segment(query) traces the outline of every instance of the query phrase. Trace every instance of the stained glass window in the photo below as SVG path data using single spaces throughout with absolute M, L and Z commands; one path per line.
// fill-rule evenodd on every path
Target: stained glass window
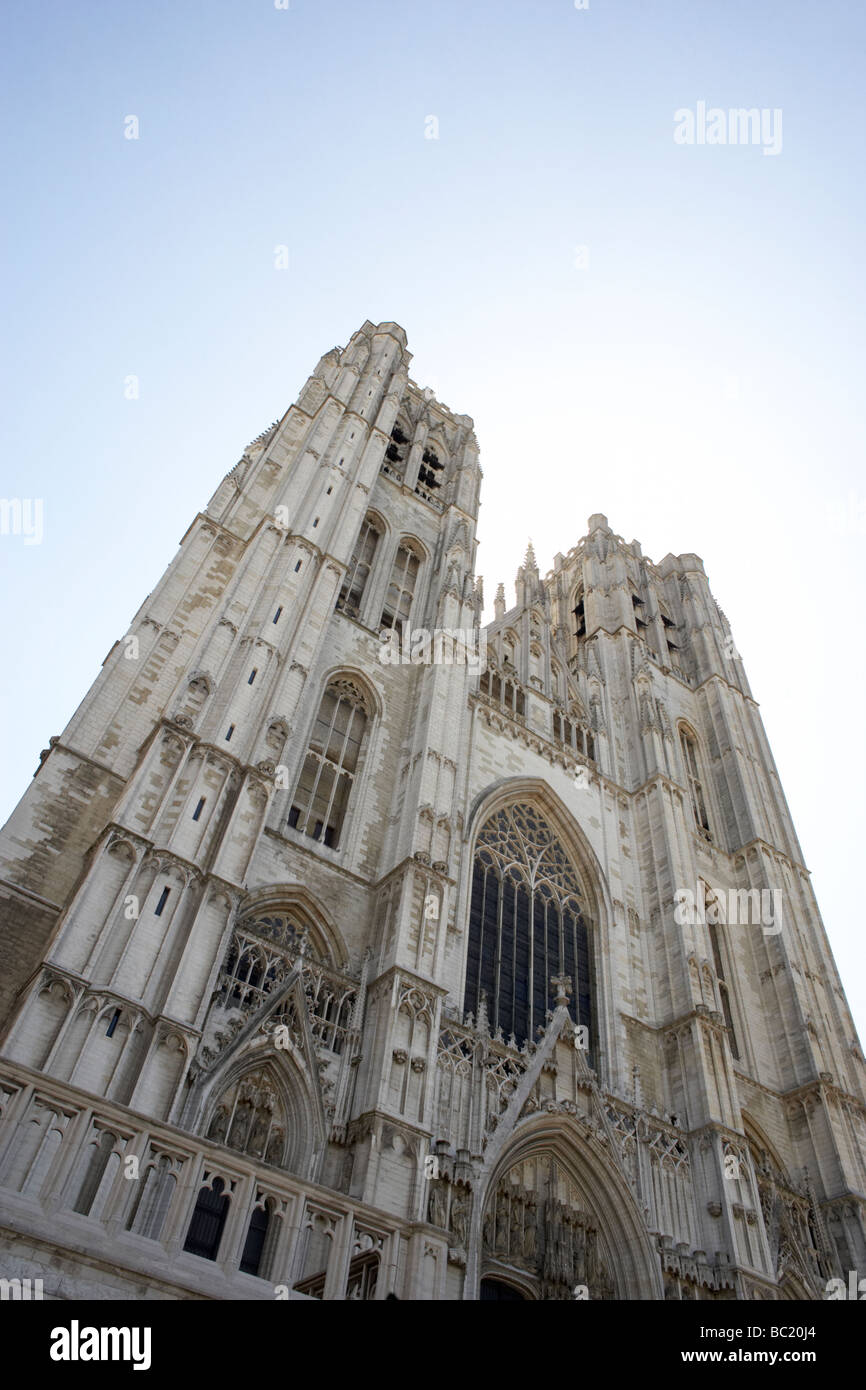
M 485 824 L 477 839 L 474 859 L 464 1011 L 477 1016 L 482 992 L 485 996 L 491 1030 L 501 1029 L 506 1041 L 513 1032 L 518 1045 L 535 1038 L 552 1004 L 551 977 L 565 975 L 571 978 L 573 992 L 568 1005 L 575 1023 L 585 1025 L 593 1042 L 590 938 L 579 879 L 561 845 L 539 811 L 530 804 L 516 804 L 496 812 Z

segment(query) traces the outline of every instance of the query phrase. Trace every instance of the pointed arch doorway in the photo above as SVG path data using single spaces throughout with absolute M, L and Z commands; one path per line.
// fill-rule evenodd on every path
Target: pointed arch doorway
M 529 1296 L 513 1285 L 495 1277 L 488 1277 L 481 1280 L 479 1301 L 529 1301 Z

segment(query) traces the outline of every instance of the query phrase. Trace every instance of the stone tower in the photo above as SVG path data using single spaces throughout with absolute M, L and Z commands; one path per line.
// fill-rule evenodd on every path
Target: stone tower
M 0 1240 L 6 1277 L 40 1278 L 51 1296 L 375 1299 L 821 1298 L 830 1279 L 866 1265 L 864 1062 L 755 702 L 699 558 L 689 553 L 654 564 L 593 515 L 586 536 L 542 578 L 530 544 L 509 610 L 501 585 L 486 629 L 474 559 L 481 473 L 473 424 L 411 381 L 404 329 L 371 322 L 323 357 L 288 414 L 253 442 L 184 535 L 177 555 L 114 649 L 0 836 L 4 971 L 0 1001 Z

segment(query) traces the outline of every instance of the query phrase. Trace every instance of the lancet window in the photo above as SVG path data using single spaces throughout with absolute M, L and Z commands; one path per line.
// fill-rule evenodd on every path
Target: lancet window
M 352 617 L 358 618 L 380 538 L 380 532 L 372 519 L 368 517 L 361 528 L 337 602 L 337 608 Z
M 699 765 L 697 746 L 694 738 L 685 729 L 680 730 L 681 747 L 687 782 L 696 826 L 705 839 L 711 839 L 710 830 Z
M 314 726 L 308 750 L 295 791 L 287 824 L 332 848 L 338 848 L 352 789 L 358 770 L 368 719 L 365 698 L 350 681 L 342 680 L 331 683 L 324 694 Z
M 402 542 L 398 549 L 394 562 L 380 622 L 380 628 L 395 629 L 401 630 L 404 624 L 409 618 L 420 566 L 419 556 L 406 544 Z

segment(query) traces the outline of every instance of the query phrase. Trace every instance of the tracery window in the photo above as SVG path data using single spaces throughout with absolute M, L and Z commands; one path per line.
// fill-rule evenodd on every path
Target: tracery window
M 590 940 L 578 877 L 565 852 L 540 812 L 533 805 L 520 803 L 498 811 L 484 824 L 476 843 L 473 871 L 464 1011 L 477 1015 L 482 993 L 486 996 L 489 1021 L 493 1030 L 501 1028 L 505 1039 L 512 1033 L 518 1044 L 534 1039 L 551 1005 L 551 977 L 569 975 L 573 992 L 568 1007 L 575 1022 L 588 1027 L 591 1050 L 593 1033 Z
M 332 683 L 325 692 L 314 726 L 307 754 L 295 791 L 287 824 L 332 848 L 338 847 L 351 791 L 356 776 L 367 723 L 367 712 L 364 697 L 350 681 L 342 680 Z
M 696 825 L 706 839 L 711 839 L 710 830 L 699 767 L 696 742 L 692 736 L 681 728 L 680 735 L 681 745 L 687 781 Z
M 337 609 L 353 617 L 358 617 L 380 537 L 380 532 L 371 518 L 367 517 L 364 523 L 354 549 L 346 575 L 344 579 L 336 605 Z
M 267 996 L 287 978 L 295 963 L 302 962 L 302 977 L 310 1011 L 313 1033 L 318 1044 L 339 1055 L 342 1051 L 352 1020 L 357 991 L 357 982 L 331 966 L 326 946 L 290 913 L 271 913 L 246 919 L 234 931 L 218 981 L 216 999 L 223 1009 L 239 1009 L 248 1016 L 263 1005 Z
M 408 620 L 415 591 L 420 564 L 417 554 L 405 543 L 400 544 L 395 558 L 381 618 L 380 628 L 399 629 Z

